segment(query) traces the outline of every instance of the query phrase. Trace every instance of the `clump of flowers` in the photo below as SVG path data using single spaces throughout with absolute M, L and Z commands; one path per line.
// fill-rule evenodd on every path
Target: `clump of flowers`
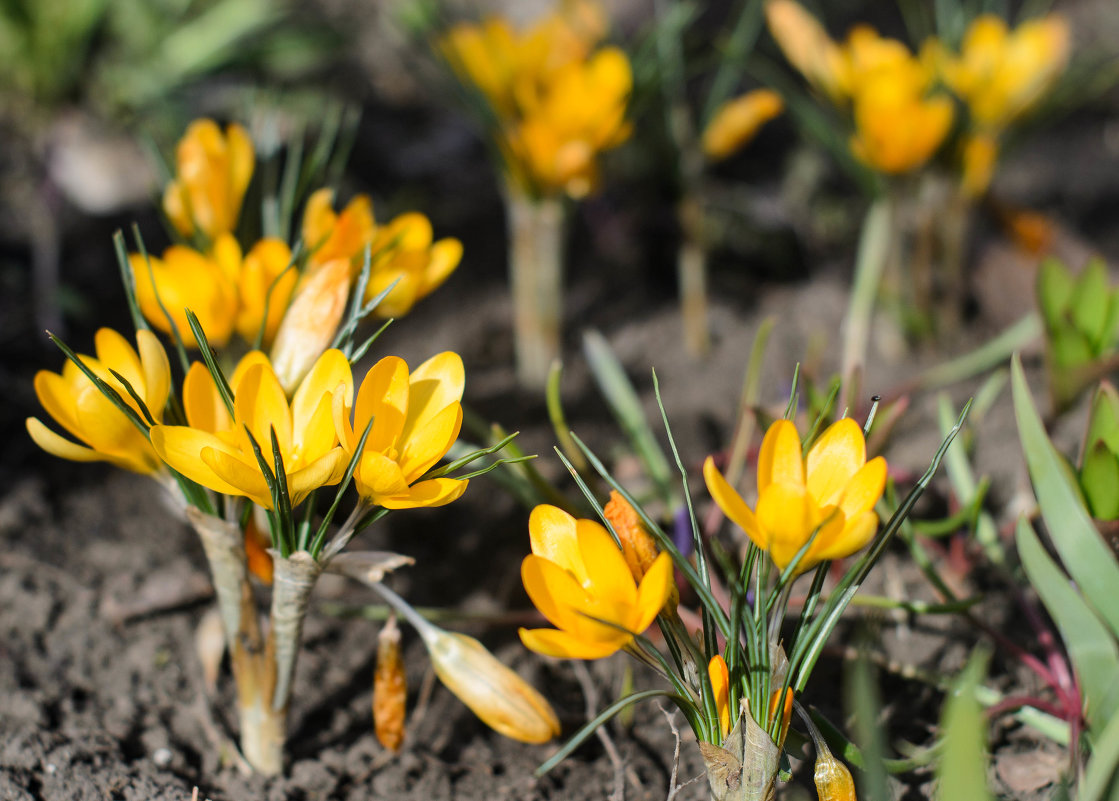
M 261 240 L 244 256 L 232 233 L 251 171 L 252 145 L 235 125 L 223 135 L 213 122 L 194 124 L 179 149 L 179 172 L 164 198 L 173 225 L 204 249 L 174 244 L 160 260 L 137 254 L 121 264 L 137 330 L 135 349 L 120 333 L 104 328 L 95 335 L 95 356 L 78 355 L 56 340 L 69 359 L 60 373 L 39 372 L 34 386 L 47 414 L 74 438 L 68 439 L 33 417 L 26 424 L 33 441 L 55 456 L 80 461 L 104 461 L 153 478 L 166 489 L 200 537 L 209 564 L 237 689 L 242 754 L 253 769 L 269 775 L 282 771 L 286 723 L 303 623 L 318 576 L 328 570 L 365 582 L 417 628 L 442 681 L 488 723 L 508 737 L 542 743 L 559 731 L 554 713 L 542 697 L 471 638 L 429 624 L 381 582 L 387 573 L 413 561 L 396 553 L 345 551 L 353 537 L 393 510 L 443 506 L 461 497 L 471 479 L 501 462 L 464 474 L 461 469 L 509 442 L 439 466 L 460 435 L 465 374 L 462 359 L 452 352 L 437 354 L 413 370 L 399 357 L 384 356 L 358 382 L 352 366 L 375 341 L 354 342 L 360 322 L 387 299 L 402 314 L 450 273 L 462 253 L 455 240 L 432 243 L 430 222 L 416 212 L 377 227 L 367 198 L 356 198 L 340 215 L 332 212 L 330 192 L 313 195 L 304 218 L 302 251 L 277 239 Z M 384 645 L 375 725 L 378 736 L 394 751 L 401 746 L 404 698 L 399 648 Z M 147 320 L 170 334 L 184 368 L 178 390 L 169 357 Z M 255 577 L 272 586 L 267 621 L 260 618 Z M 230 342 L 234 331 L 253 347 L 236 360 Z M 201 359 L 189 362 L 187 348 L 198 350 Z M 273 341 L 271 356 L 260 348 Z
M 791 420 L 777 420 L 765 433 L 758 456 L 756 503 L 751 507 L 708 458 L 702 469 L 709 493 L 718 506 L 748 537 L 737 564 L 717 580 L 693 514 L 694 558 L 689 557 L 580 442 L 583 454 L 615 492 L 604 509 L 582 484 L 602 523 L 576 518 L 552 505 L 537 506 L 529 520 L 531 551 L 522 564 L 522 581 L 535 606 L 555 628 L 521 629 L 521 640 L 533 651 L 552 657 L 595 659 L 623 650 L 661 675 L 670 689 L 638 692 L 617 701 L 577 734 L 540 772 L 556 764 L 601 724 L 632 702 L 666 695 L 682 712 L 699 741 L 713 799 L 755 801 L 772 798 L 792 712 L 838 619 L 935 471 L 963 418 L 945 441 L 925 475 L 881 531 L 876 508 L 886 485 L 886 462 L 881 456 L 868 460 L 863 428 L 845 417 L 805 442 Z M 822 794 L 854 792 L 849 771 L 833 756 L 810 721 L 809 732 L 817 742 L 817 784 Z M 804 574 L 812 574 L 803 608 L 791 635 L 783 626 L 792 588 Z M 685 625 L 672 568 L 684 576 L 700 607 L 686 618 L 703 622 L 698 632 Z M 823 592 L 832 565 L 854 556 L 835 586 Z M 656 622 L 665 645 L 659 649 L 644 630 Z M 718 601 L 716 587 L 725 589 L 729 602 Z M 683 486 L 688 511 L 693 510 L 685 479 Z
M 602 9 L 589 0 L 569 0 L 525 30 L 516 30 L 509 21 L 495 16 L 480 23 L 458 23 L 438 41 L 437 48 L 461 84 L 486 133 L 489 144 L 504 176 L 509 232 L 509 256 L 517 369 L 522 384 L 542 389 L 552 361 L 558 357 L 562 323 L 563 197 L 583 198 L 595 189 L 599 181 L 598 154 L 624 142 L 632 131 L 625 114 L 633 81 L 629 58 L 617 47 L 598 47 L 607 27 Z

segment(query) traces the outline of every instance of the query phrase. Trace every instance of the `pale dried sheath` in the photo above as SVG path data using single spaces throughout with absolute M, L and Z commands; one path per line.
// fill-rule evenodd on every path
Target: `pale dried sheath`
M 379 634 L 377 658 L 374 676 L 372 707 L 376 738 L 386 748 L 396 753 L 400 750 L 404 737 L 407 686 L 400 646 L 401 636 L 394 614 L 387 622 Z

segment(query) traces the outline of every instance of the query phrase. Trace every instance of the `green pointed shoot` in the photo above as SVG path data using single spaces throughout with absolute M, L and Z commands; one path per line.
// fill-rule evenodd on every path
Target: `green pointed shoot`
M 1091 760 L 1088 764 L 1077 797 L 1079 801 L 1119 801 L 1119 715 L 1109 721 L 1094 746 Z
M 1021 518 L 1016 531 L 1016 541 L 1023 568 L 1030 582 L 1056 624 L 1073 665 L 1084 698 L 1086 719 L 1090 731 L 1094 731 L 1116 717 L 1119 710 L 1119 647 L 1115 638 L 1067 579 L 1042 546 L 1029 522 Z
M 1119 518 L 1119 459 L 1100 439 L 1086 449 L 1079 477 L 1080 486 L 1093 518 L 1097 520 L 1110 521 Z
M 1037 499 L 1051 539 L 1064 565 L 1079 586 L 1086 600 L 1105 621 L 1115 636 L 1119 636 L 1119 596 L 1115 593 L 1119 584 L 1119 563 L 1098 532 L 1082 502 L 1070 470 L 1050 442 L 1031 398 L 1020 359 L 1016 355 L 1012 364 L 1012 380 L 1014 403 L 1020 437 Z
M 1108 343 L 1104 342 L 1105 333 L 1104 328 L 1107 321 L 1111 295 L 1106 268 L 1101 259 L 1095 258 L 1090 261 L 1077 278 L 1069 303 L 1068 313 L 1074 326 L 1087 338 L 1094 353 L 1098 356 Z
M 944 742 L 943 754 L 936 767 L 937 797 L 940 801 L 957 801 L 962 798 L 971 801 L 995 801 L 987 785 L 986 720 L 976 699 L 976 690 L 986 672 L 989 655 L 985 650 L 980 650 L 974 653 L 965 669 L 953 687 L 946 703 L 941 725 L 941 735 Z

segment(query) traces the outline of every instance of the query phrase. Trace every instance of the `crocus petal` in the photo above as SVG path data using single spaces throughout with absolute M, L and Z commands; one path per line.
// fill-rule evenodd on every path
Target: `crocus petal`
M 358 488 L 360 493 L 372 499 L 375 503 L 379 503 L 385 498 L 401 496 L 407 493 L 408 485 L 397 463 L 383 454 L 375 451 L 370 451 L 367 446 L 362 455 L 355 475 L 358 480 Z
M 444 478 L 437 478 L 417 483 L 409 487 L 406 496 L 389 497 L 382 500 L 381 505 L 390 509 L 421 508 L 428 508 L 446 505 L 458 499 L 465 491 L 469 481 Z
M 829 426 L 809 451 L 806 462 L 808 490 L 820 506 L 837 505 L 846 487 L 856 473 L 865 463 L 865 442 L 861 428 L 852 418 L 844 418 Z
M 633 607 L 637 599 L 636 587 L 621 550 L 603 526 L 591 520 L 578 520 L 576 532 L 579 550 L 588 575 L 584 585 L 590 595 L 597 600 L 623 607 Z
M 316 414 L 323 396 L 336 391 L 340 386 L 348 396 L 352 396 L 353 388 L 352 372 L 347 358 L 339 349 L 329 349 L 321 355 L 301 382 L 293 397 L 291 405 L 291 414 L 294 430 L 299 431 L 310 421 L 312 415 Z
M 887 473 L 887 466 L 883 457 L 879 456 L 864 465 L 854 476 L 847 485 L 839 504 L 847 518 L 853 518 L 866 511 L 873 509 L 884 491 Z
M 765 435 L 758 456 L 758 491 L 760 496 L 771 483 L 781 483 L 796 486 L 804 486 L 804 465 L 799 436 L 793 423 L 787 420 L 779 420 L 770 426 Z
M 55 456 L 72 461 L 84 462 L 107 461 L 116 461 L 107 455 L 86 447 L 77 444 L 53 431 L 36 418 L 27 418 L 26 423 L 26 428 L 34 442 L 43 450 Z
M 550 561 L 573 574 L 578 582 L 582 583 L 587 580 L 587 572 L 579 549 L 575 518 L 557 507 L 541 503 L 532 510 L 529 520 L 530 543 L 532 553 Z
M 522 629 L 518 630 L 522 643 L 529 649 L 545 656 L 588 660 L 602 658 L 613 654 L 626 644 L 626 640 L 616 641 L 602 641 L 590 642 L 579 639 L 567 632 L 554 629 Z
M 137 341 L 143 373 L 143 383 L 144 391 L 140 393 L 156 421 L 162 420 L 162 413 L 170 393 L 171 382 L 170 375 L 170 364 L 165 350 L 155 335 L 150 330 L 142 329 L 137 332 Z
M 334 448 L 327 453 L 304 467 L 289 474 L 287 478 L 292 506 L 297 506 L 313 491 L 320 487 L 336 484 L 341 480 L 348 462 L 345 452 L 340 448 Z
M 238 429 L 238 435 L 244 438 L 243 450 L 251 455 L 253 450 L 244 432 L 246 425 L 267 459 L 271 460 L 272 449 L 271 438 L 274 429 L 281 453 L 285 460 L 291 456 L 292 426 L 291 411 L 284 390 L 275 374 L 266 364 L 250 367 L 236 389 L 234 401 L 235 417 Z
M 123 376 L 141 396 L 144 383 L 144 373 L 139 357 L 128 341 L 120 334 L 113 329 L 101 328 L 95 333 L 95 350 L 98 361 Z
M 296 439 L 293 445 L 293 457 L 289 470 L 296 470 L 325 455 L 338 444 L 337 434 L 333 417 L 333 395 L 327 394 L 320 398 L 319 407 L 301 427 L 296 429 Z
M 73 386 L 61 375 L 44 370 L 36 372 L 34 380 L 34 387 L 37 397 L 47 413 L 71 434 L 80 439 L 85 439 L 77 426 L 76 415 L 76 396 Z
M 579 616 L 572 606 L 585 607 L 591 602 L 586 591 L 569 572 L 545 558 L 532 554 L 523 559 L 521 570 L 522 581 L 526 591 L 533 603 L 550 623 L 564 629 L 575 629 L 579 622 Z
M 272 498 L 266 481 L 258 463 L 250 464 L 243 460 L 241 453 L 222 448 L 204 447 L 199 454 L 202 461 L 219 481 L 236 488 L 233 494 L 245 496 L 267 509 L 272 509 Z
M 779 569 L 784 569 L 812 534 L 815 527 L 811 518 L 808 492 L 801 486 L 784 483 L 772 483 L 760 495 L 757 507 L 757 518 L 760 526 L 768 540 L 766 549 Z
M 389 356 L 381 359 L 367 372 L 358 390 L 354 408 L 354 433 L 358 438 L 372 419 L 374 424 L 366 442 L 365 450 L 386 451 L 398 442 L 410 401 L 407 363 L 397 357 Z M 352 449 L 357 443 L 353 442 L 348 446 Z
M 853 554 L 865 547 L 874 537 L 879 522 L 876 514 L 872 511 L 867 511 L 846 520 L 840 534 L 814 554 L 819 561 L 832 560 L 844 558 Z
M 672 590 L 673 576 L 673 567 L 670 555 L 666 552 L 661 552 L 643 577 L 637 591 L 636 609 L 640 612 L 633 630 L 637 633 L 642 633 L 653 621 L 663 608 Z
M 427 295 L 439 287 L 454 271 L 461 261 L 463 253 L 463 244 L 456 238 L 444 238 L 433 244 L 427 266 L 423 271 L 420 297 Z
M 403 446 L 398 460 L 405 475 L 410 482 L 416 480 L 439 461 L 458 438 L 463 418 L 461 406 L 457 402 L 447 407 L 421 427 L 413 431 L 408 439 L 403 441 Z
M 764 549 L 766 545 L 754 513 L 749 508 L 741 497 L 726 480 L 716 467 L 710 455 L 704 462 L 703 473 L 709 493 L 720 509 L 751 538 L 758 547 Z
M 188 424 L 193 428 L 212 433 L 227 430 L 232 427 L 232 417 L 220 396 L 208 368 L 202 362 L 196 362 L 191 365 L 183 382 L 183 406 Z
M 214 434 L 183 426 L 156 425 L 149 432 L 152 445 L 158 455 L 172 468 L 197 483 L 223 494 L 241 495 L 239 488 L 230 484 L 216 475 L 211 468 L 204 463 L 201 457 L 202 449 L 233 450 Z
M 414 431 L 421 427 L 452 403 L 461 401 L 465 379 L 465 373 L 461 357 L 456 353 L 448 351 L 434 356 L 417 367 L 410 377 L 407 418 L 401 433 L 401 440 L 408 440 Z

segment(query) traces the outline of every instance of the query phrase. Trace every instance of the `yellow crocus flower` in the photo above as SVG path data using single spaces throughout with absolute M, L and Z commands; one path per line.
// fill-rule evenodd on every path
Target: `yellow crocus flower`
M 977 198 L 985 192 L 991 181 L 999 153 L 999 144 L 993 135 L 978 133 L 965 138 L 962 144 L 961 151 L 962 172 L 961 187 L 966 197 Z
M 702 144 L 704 153 L 710 161 L 722 160 L 736 152 L 752 139 L 764 124 L 781 113 L 784 105 L 780 95 L 770 89 L 758 89 L 746 93 L 723 104 L 715 112 L 703 133 Z
M 450 237 L 434 242 L 431 223 L 425 215 L 415 212 L 400 215 L 378 229 L 372 245 L 373 261 L 372 275 L 366 293 L 367 302 L 392 285 L 392 289 L 372 312 L 382 318 L 399 317 L 408 313 L 416 303 L 436 289 L 449 277 L 461 261 L 463 250 L 460 240 Z
M 873 510 L 885 487 L 886 463 L 881 456 L 867 462 L 862 428 L 848 417 L 830 425 L 803 458 L 799 436 L 792 422 L 780 419 L 768 429 L 759 452 L 757 477 L 758 503 L 752 511 L 715 466 L 711 456 L 704 463 L 704 477 L 711 496 L 726 516 L 742 528 L 757 546 L 766 551 L 779 569 L 784 570 L 803 546 L 816 537 L 796 568 L 799 574 L 821 562 L 843 558 L 861 549 L 873 538 L 879 519 Z
M 201 119 L 192 123 L 176 147 L 176 176 L 166 187 L 163 198 L 163 208 L 170 221 L 184 237 L 190 238 L 199 231 L 211 242 L 234 229 L 239 216 L 244 195 L 253 174 L 255 156 L 252 142 L 244 128 L 237 124 L 228 125 L 224 134 L 213 120 Z
M 995 132 L 1001 131 L 1034 106 L 1067 65 L 1069 50 L 1069 29 L 1064 19 L 1056 15 L 1028 20 L 1010 32 L 1004 20 L 994 15 L 982 15 L 973 21 L 964 37 L 958 58 L 933 45 L 930 49 L 945 81 L 968 105 L 971 116 L 978 127 Z
M 729 706 L 729 688 L 730 680 L 728 668 L 724 659 L 721 655 L 717 654 L 710 660 L 708 667 L 708 674 L 720 722 L 720 736 L 725 739 L 731 728 L 731 716 Z
M 532 553 L 522 563 L 522 580 L 532 602 L 557 629 L 519 629 L 520 638 L 528 648 L 544 655 L 567 658 L 594 659 L 608 656 L 630 644 L 634 635 L 642 633 L 653 621 L 664 606 L 672 587 L 672 562 L 667 552 L 662 552 L 654 561 L 639 583 L 635 582 L 623 554 L 604 527 L 593 521 L 575 518 L 555 506 L 539 505 L 531 512 L 529 524 Z
M 333 420 L 333 404 L 348 402 L 354 389 L 349 362 L 343 353 L 333 348 L 323 353 L 296 391 L 290 404 L 272 367 L 263 354 L 255 354 L 230 383 L 235 398 L 231 427 L 223 430 L 229 415 L 217 409 L 200 376 L 198 389 L 184 387 L 184 401 L 191 426 L 154 425 L 150 433 L 153 448 L 166 463 L 195 482 L 223 494 L 247 497 L 262 507 L 272 509 L 272 499 L 249 437 L 250 432 L 271 467 L 272 461 L 271 435 L 274 430 L 283 461 L 292 506 L 298 505 L 314 488 L 337 483 L 345 472 L 348 457 L 338 443 Z
M 146 437 L 86 376 L 73 362 L 67 360 L 60 374 L 44 370 L 35 374 L 34 387 L 41 404 L 51 417 L 82 444 L 76 443 L 54 432 L 36 418 L 27 418 L 26 425 L 30 437 L 45 451 L 61 458 L 81 462 L 104 461 L 134 472 L 153 475 L 163 472 L 162 463 Z M 81 361 L 97 376 L 115 389 L 124 401 L 143 418 L 140 408 L 123 384 L 109 372 L 114 371 L 126 379 L 157 423 L 161 419 L 170 391 L 170 367 L 165 351 L 155 335 L 147 330 L 137 331 L 137 350 L 118 333 L 103 327 L 95 335 L 95 357 L 80 355 Z
M 347 454 L 354 452 L 366 427 L 372 425 L 353 477 L 359 495 L 377 505 L 391 509 L 441 506 L 456 500 L 466 489 L 468 481 L 440 477 L 421 481 L 421 477 L 445 455 L 458 436 L 462 421 L 461 399 L 464 387 L 464 370 L 461 358 L 454 352 L 444 352 L 429 359 L 412 372 L 399 357 L 385 357 L 370 368 L 360 385 L 353 407 L 353 421 L 351 425 L 349 402 L 335 406 L 335 422 L 341 443 Z

